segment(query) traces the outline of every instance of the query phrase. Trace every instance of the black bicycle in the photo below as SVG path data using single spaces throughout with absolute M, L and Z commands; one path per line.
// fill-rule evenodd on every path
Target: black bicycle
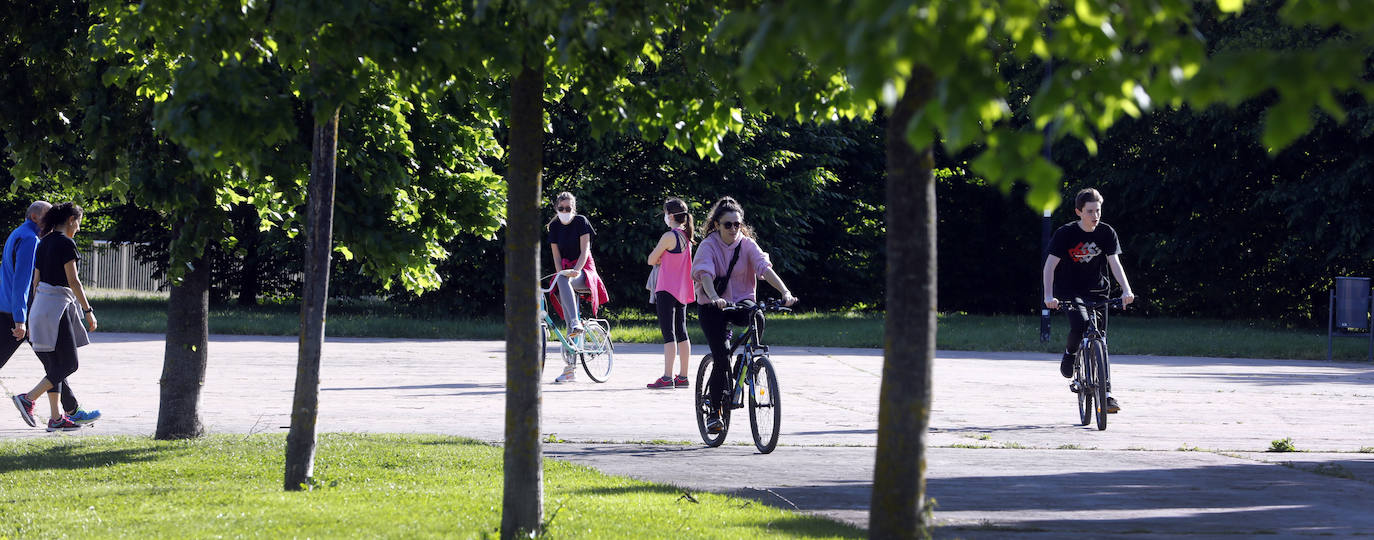
M 1104 301 L 1061 300 L 1059 306 L 1060 311 L 1080 309 L 1086 310 L 1088 317 L 1081 344 L 1074 364 L 1074 377 L 1070 384 L 1070 388 L 1077 396 L 1080 424 L 1085 426 L 1095 419 L 1098 430 L 1105 430 L 1107 426 L 1108 402 L 1107 393 L 1110 386 L 1110 367 L 1105 330 L 1100 329 L 1098 321 L 1098 309 L 1102 307 L 1101 312 L 1104 319 L 1107 313 L 1107 307 L 1123 307 L 1121 298 Z
M 761 344 L 765 321 L 764 312 L 791 312 L 781 300 L 768 300 L 760 303 L 747 301 L 724 308 L 724 311 L 746 310 L 750 313 L 748 329 L 743 333 L 729 340 L 729 354 L 735 358 L 734 366 L 726 374 L 731 383 L 723 395 L 719 415 L 724 428 L 718 433 L 710 433 L 707 426 L 713 411 L 707 385 L 715 363 L 709 353 L 701 360 L 696 379 L 695 408 L 699 430 L 705 444 L 711 448 L 723 444 L 729 429 L 731 411 L 748 405 L 754 444 L 761 453 L 770 453 L 777 446 L 781 414 L 779 388 L 775 371 L 769 359 L 768 346 Z M 735 354 L 743 345 L 743 353 Z

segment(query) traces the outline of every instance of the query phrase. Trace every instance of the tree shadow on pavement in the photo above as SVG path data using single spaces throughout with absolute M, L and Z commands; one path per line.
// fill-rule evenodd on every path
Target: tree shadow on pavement
M 759 528 L 795 538 L 825 538 L 834 537 L 859 538 L 864 537 L 863 531 L 851 525 L 822 517 L 806 514 L 807 510 L 796 506 L 768 490 L 745 489 L 722 494 L 728 498 L 725 504 L 743 508 L 756 502 L 777 508 L 802 513 L 779 520 L 771 520 L 755 525 Z M 571 496 L 613 496 L 631 494 L 652 494 L 676 496 L 679 504 L 696 504 L 702 490 L 691 490 L 666 484 L 582 488 L 566 491 Z
M 966 476 L 928 479 L 929 494 L 937 500 L 936 521 L 963 513 L 982 521 L 1060 532 L 1202 534 L 1338 534 L 1374 534 L 1374 515 L 1359 509 L 1374 497 L 1374 485 L 1344 481 L 1266 464 L 1240 463 L 1191 467 L 1036 475 Z
M 1281 372 L 1223 373 L 1177 373 L 1157 375 L 1162 378 L 1215 380 L 1220 384 L 1243 383 L 1270 386 L 1319 384 L 1348 384 L 1366 386 L 1374 385 L 1374 371 L 1349 370 L 1333 373 L 1328 371 L 1304 373 Z
M 668 454 L 681 454 L 686 455 L 717 451 L 699 444 L 672 445 L 606 444 L 560 443 L 550 443 L 544 445 L 544 456 L 559 459 L 565 459 L 588 455 L 601 456 L 611 454 L 640 457 L 653 457 Z
M 876 434 L 877 432 L 876 428 L 871 429 L 847 429 L 827 430 L 811 431 L 789 432 L 786 434 L 793 435 L 819 435 L 842 434 Z
M 1073 533 L 1090 536 L 1125 535 L 1136 538 L 1151 534 L 1283 535 L 1374 535 L 1374 517 L 1361 508 L 1374 494 L 1374 488 L 1362 482 L 1337 479 L 1262 464 L 1237 464 L 1207 467 L 1033 475 L 970 476 L 928 479 L 928 495 L 935 499 L 936 537 L 975 537 L 1004 538 L 1026 533 L 1051 533 L 1051 538 Z M 732 492 L 774 506 L 840 516 L 865 524 L 871 496 L 872 482 L 854 481 L 820 485 L 746 489 Z
M 500 393 L 504 393 L 505 384 L 495 383 L 453 383 L 451 384 L 411 385 L 389 386 L 357 387 L 347 387 L 321 388 L 321 391 L 378 391 L 438 389 L 473 389 L 477 388 L 498 389 L 502 389 Z

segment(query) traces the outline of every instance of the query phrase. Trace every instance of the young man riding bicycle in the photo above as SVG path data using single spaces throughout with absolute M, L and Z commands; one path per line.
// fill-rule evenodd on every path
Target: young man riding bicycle
M 1081 219 L 1061 226 L 1052 236 L 1042 274 L 1045 307 L 1059 309 L 1059 299 L 1102 302 L 1108 299 L 1110 283 L 1106 270 L 1108 266 L 1122 290 L 1122 307 L 1131 304 L 1135 297 L 1118 256 L 1122 252 L 1117 234 L 1113 228 L 1101 220 L 1103 198 L 1097 190 L 1088 187 L 1076 193 L 1075 212 Z M 1067 378 L 1073 378 L 1074 359 L 1078 351 L 1088 319 L 1086 308 L 1067 311 L 1070 327 L 1065 352 L 1061 360 L 1060 373 Z M 1111 394 L 1108 381 L 1107 413 L 1117 413 L 1121 407 Z M 1100 329 L 1106 331 L 1105 305 L 1097 308 Z

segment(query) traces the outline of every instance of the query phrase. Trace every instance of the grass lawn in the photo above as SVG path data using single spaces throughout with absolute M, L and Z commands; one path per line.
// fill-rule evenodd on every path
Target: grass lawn
M 1327 353 L 1325 332 L 1288 328 L 1260 321 L 1231 321 L 1133 317 L 1128 314 L 1112 316 L 1110 342 L 1113 353 L 1126 354 L 1302 359 L 1324 359 Z M 411 312 L 407 307 L 376 301 L 342 301 L 329 304 L 326 330 L 329 336 L 500 340 L 504 337 L 504 325 L 499 319 L 428 316 Z M 938 318 L 937 348 L 949 350 L 1056 352 L 1062 348 L 1067 323 L 1061 314 L 1052 320 L 1053 338 L 1048 344 L 1039 342 L 1039 316 L 942 314 Z M 803 312 L 769 317 L 764 342 L 777 345 L 882 348 L 884 319 L 880 312 Z M 210 332 L 217 334 L 264 335 L 296 335 L 300 329 L 298 305 L 268 305 L 246 308 L 231 305 L 211 309 Z M 126 296 L 103 291 L 94 293 L 102 331 L 165 333 L 165 295 Z M 647 311 L 612 307 L 603 312 L 611 322 L 614 341 L 625 343 L 662 343 L 655 316 Z M 1368 342 L 1361 339 L 1335 339 L 1335 358 L 1354 361 L 1365 358 Z M 704 343 L 693 313 L 689 315 L 688 330 L 693 343 Z
M 247 436 L 215 436 L 193 441 L 159 441 L 138 437 L 53 437 L 0 443 L 0 538 L 194 538 L 227 537 L 284 538 L 499 538 L 503 450 L 498 447 L 455 437 L 345 434 L 322 434 L 316 460 L 314 490 L 287 493 L 282 490 L 284 434 Z M 684 497 L 682 489 L 601 474 L 584 466 L 546 459 L 544 472 L 546 534 L 553 538 L 856 538 L 864 535 L 858 528 L 723 495 L 692 493 L 695 503 Z

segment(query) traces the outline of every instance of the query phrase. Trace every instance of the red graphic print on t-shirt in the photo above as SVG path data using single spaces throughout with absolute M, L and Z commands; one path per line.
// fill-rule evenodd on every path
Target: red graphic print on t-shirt
M 1085 243 L 1081 242 L 1076 246 L 1068 251 L 1075 262 L 1084 263 L 1091 261 L 1095 257 L 1102 253 L 1095 242 L 1091 243 Z

